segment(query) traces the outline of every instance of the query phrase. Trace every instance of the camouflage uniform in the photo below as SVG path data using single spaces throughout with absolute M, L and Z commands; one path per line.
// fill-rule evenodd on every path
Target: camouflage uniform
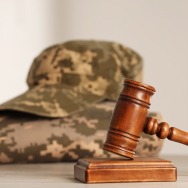
M 123 86 L 122 86 L 124 78 L 128 78 L 141 81 L 142 71 L 142 58 L 134 51 L 120 44 L 112 42 L 96 41 L 71 41 L 65 43 L 59 44 L 46 49 L 34 60 L 28 75 L 27 82 L 29 86 L 29 90 L 23 94 L 1 105 L 0 106 L 0 163 L 37 162 L 66 161 L 71 161 L 83 157 L 110 157 L 116 155 L 100 149 L 105 141 L 110 119 L 114 108 L 115 103 Z M 162 141 L 155 137 L 142 134 L 142 138 L 137 148 L 136 153 L 142 156 L 148 156 L 157 155 L 162 145 Z M 152 115 L 157 117 L 157 114 Z M 157 118 L 161 121 L 160 117 Z
M 110 119 L 116 102 L 104 102 L 106 101 L 93 105 L 78 113 L 62 118 L 47 118 L 35 116 L 27 114 L 11 112 L 4 112 L 0 117 L 0 150 L 1 148 L 0 157 L 0 163 L 14 163 L 35 162 L 70 161 L 74 161 L 84 157 L 102 157 L 106 158 L 111 157 L 117 157 L 117 155 L 106 151 L 102 149 L 103 144 L 105 141 Z M 155 136 L 147 135 L 143 133 L 140 141 L 136 149 L 136 154 L 142 156 L 157 156 L 162 146 L 163 141 Z M 149 115 L 156 118 L 160 121 L 162 121 L 160 114 L 150 113 Z

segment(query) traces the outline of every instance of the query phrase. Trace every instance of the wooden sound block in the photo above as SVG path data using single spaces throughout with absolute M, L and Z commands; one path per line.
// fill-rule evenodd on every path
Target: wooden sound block
M 126 182 L 148 182 L 171 181 L 177 181 L 177 169 L 171 161 L 166 160 L 158 158 L 146 157 L 135 157 L 133 160 L 129 159 L 122 159 L 90 158 L 85 158 L 79 159 L 77 163 L 74 167 L 74 175 L 75 179 L 85 183 L 93 183 Z

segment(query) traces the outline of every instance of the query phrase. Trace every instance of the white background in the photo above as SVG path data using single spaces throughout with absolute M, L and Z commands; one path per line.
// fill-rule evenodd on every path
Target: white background
M 25 81 L 28 71 L 33 60 L 43 49 L 53 44 L 75 39 L 97 39 L 115 41 L 130 47 L 139 53 L 144 59 L 144 82 L 155 87 L 157 91 L 154 96 L 152 101 L 151 110 L 161 112 L 165 119 L 170 125 L 181 129 L 188 132 L 188 123 L 187 119 L 188 115 L 188 15 L 188 0 L 0 0 L 0 104 L 20 94 L 27 90 L 27 86 Z M 183 145 L 166 140 L 161 154 L 177 154 L 188 155 L 188 147 Z

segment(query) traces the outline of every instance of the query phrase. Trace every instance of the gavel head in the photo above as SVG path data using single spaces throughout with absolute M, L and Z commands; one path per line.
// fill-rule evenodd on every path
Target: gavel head
M 124 156 L 133 159 L 134 157 L 136 147 L 139 141 L 140 137 L 145 125 L 148 113 L 149 108 L 151 103 L 151 98 L 155 91 L 154 87 L 135 81 L 128 79 L 124 79 L 124 87 L 120 94 L 120 95 L 113 113 L 108 132 L 106 141 L 102 149 Z

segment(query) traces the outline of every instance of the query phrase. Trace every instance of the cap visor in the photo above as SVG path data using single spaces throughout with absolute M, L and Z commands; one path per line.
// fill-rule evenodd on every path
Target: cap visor
M 95 95 L 88 91 L 87 90 L 77 91 L 73 88 L 68 86 L 64 86 L 57 84 L 59 85 L 51 85 L 36 87 L 29 90 L 23 94 L 11 100 L 0 105 L 0 110 L 13 110 L 30 113 L 33 114 L 40 116 L 51 117 L 64 117 L 80 111 L 89 106 L 93 104 L 101 101 L 105 99 L 106 98 L 105 96 L 101 96 Z

